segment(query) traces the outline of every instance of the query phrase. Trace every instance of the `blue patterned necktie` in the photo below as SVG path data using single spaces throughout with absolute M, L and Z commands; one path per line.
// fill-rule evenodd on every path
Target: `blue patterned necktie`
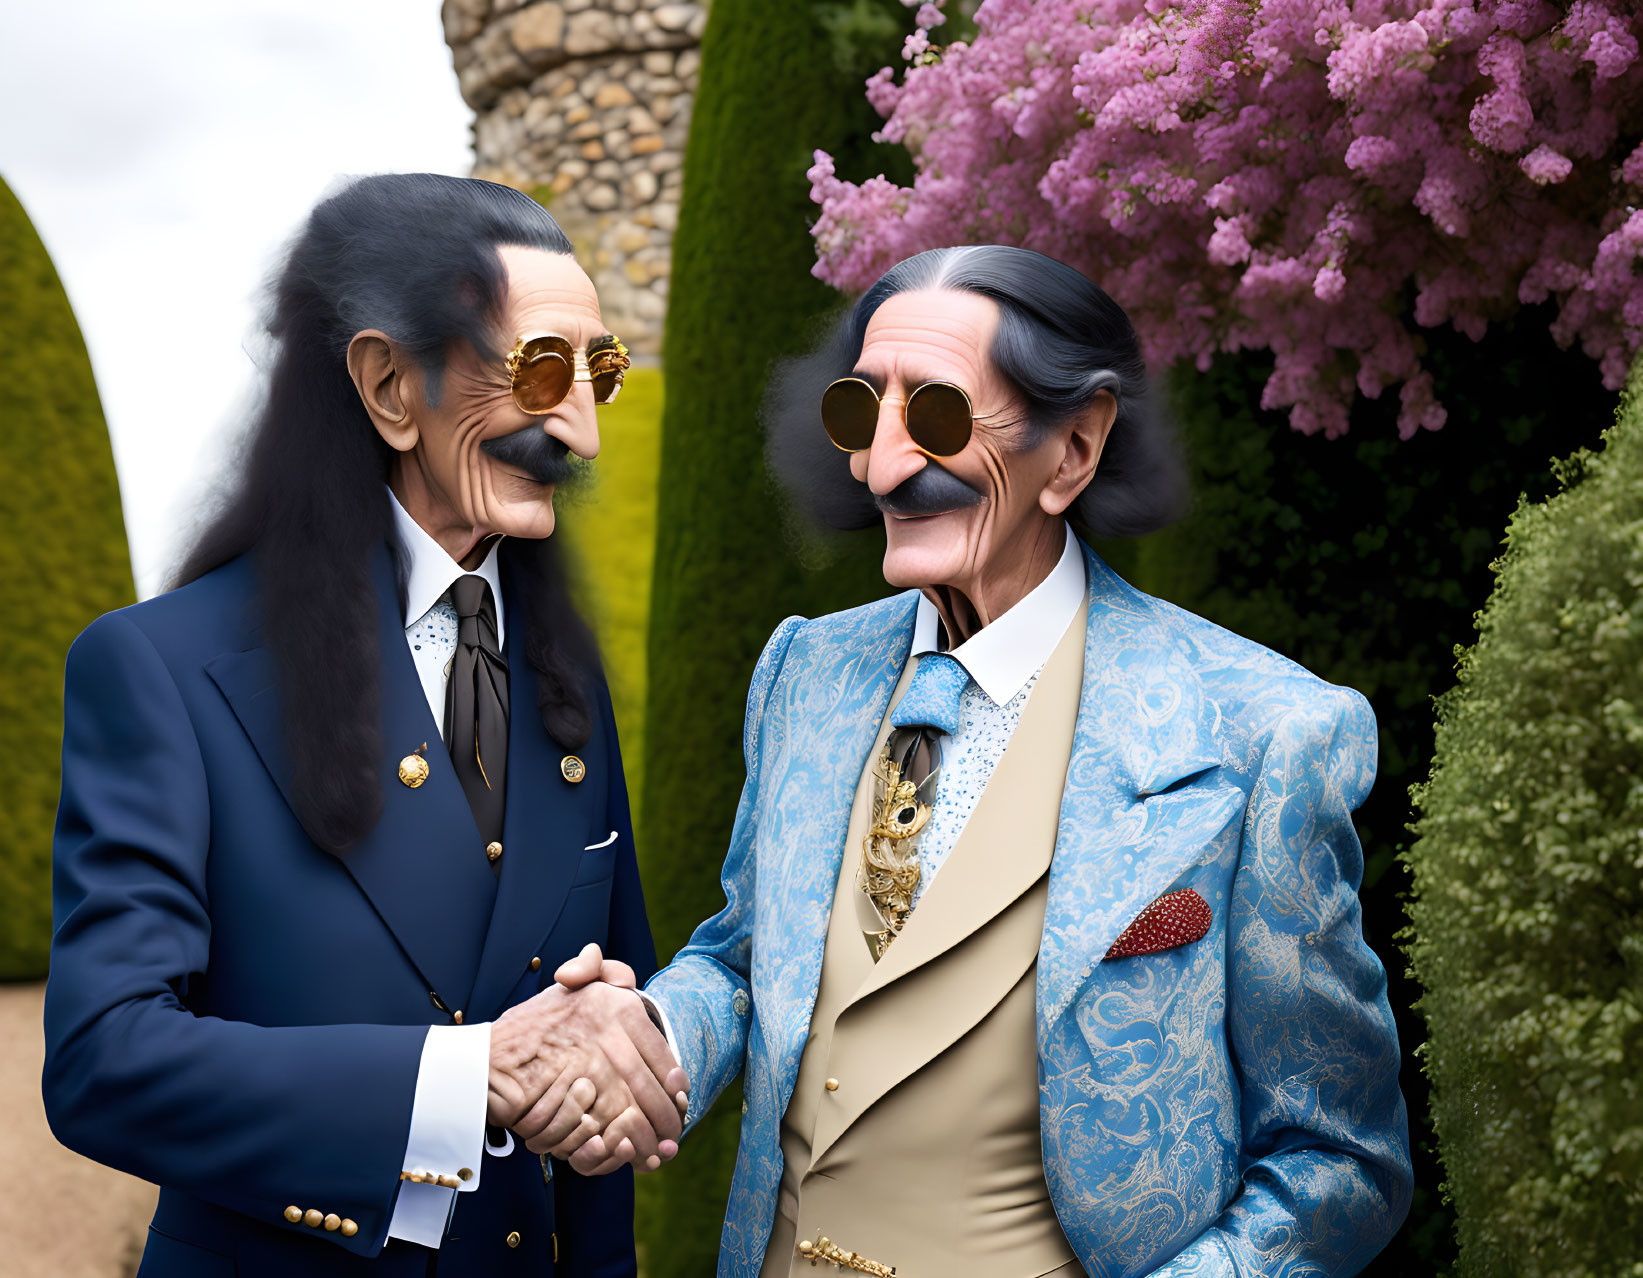
M 960 697 L 969 681 L 969 674 L 959 661 L 945 653 L 930 653 L 921 657 L 907 691 L 892 713 L 891 724 L 898 728 L 926 726 L 948 736 L 955 734 L 959 725 Z

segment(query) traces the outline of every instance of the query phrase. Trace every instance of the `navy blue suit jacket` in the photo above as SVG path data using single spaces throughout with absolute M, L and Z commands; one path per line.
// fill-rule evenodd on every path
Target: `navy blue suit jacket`
M 388 1237 L 427 1025 L 487 1021 L 549 984 L 556 966 L 591 941 L 648 975 L 655 959 L 637 874 L 626 791 L 608 695 L 599 681 L 585 780 L 570 783 L 536 709 L 536 677 L 523 660 L 524 611 L 507 601 L 511 708 L 504 852 L 496 878 L 411 661 L 387 548 L 375 564 L 382 666 L 384 814 L 368 836 L 339 858 L 308 838 L 286 799 L 289 770 L 274 663 L 255 630 L 253 567 L 242 558 L 181 589 L 98 619 L 74 644 L 67 661 L 62 796 L 55 841 L 53 949 L 46 999 L 44 1096 L 52 1129 L 69 1148 L 163 1186 L 141 1275 L 426 1275 L 430 1253 Z M 510 1157 L 486 1157 L 479 1191 L 462 1194 L 438 1262 L 439 1274 L 633 1275 L 632 1176 L 583 1179 L 561 1163 L 546 1169 L 520 1145 Z M 398 780 L 398 760 L 426 742 L 431 775 L 415 790 Z M 357 1221 L 353 1235 L 286 1221 L 289 1206 Z

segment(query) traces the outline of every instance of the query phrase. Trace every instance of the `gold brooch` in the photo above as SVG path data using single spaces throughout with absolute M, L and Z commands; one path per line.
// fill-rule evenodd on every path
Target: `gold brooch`
M 581 782 L 586 775 L 586 766 L 580 758 L 574 755 L 567 755 L 561 761 L 561 771 L 564 778 L 573 784 Z
M 798 1249 L 801 1257 L 809 1260 L 813 1268 L 819 1261 L 828 1261 L 839 1269 L 849 1269 L 871 1275 L 875 1278 L 895 1278 L 896 1272 L 895 1268 L 839 1248 L 828 1238 L 823 1236 L 815 1244 L 807 1240 L 799 1242 Z
M 404 757 L 399 763 L 398 772 L 399 778 L 404 785 L 413 789 L 420 787 L 429 776 L 430 768 L 425 756 L 428 743 L 424 742 L 416 751 Z
M 872 937 L 875 961 L 883 956 L 910 916 L 921 875 L 918 851 L 919 838 L 931 819 L 932 809 L 926 798 L 935 788 L 936 769 L 919 785 L 902 778 L 902 764 L 895 759 L 895 738 L 884 747 L 874 770 L 875 798 L 872 823 L 864 840 L 858 885 L 867 893 L 887 927 Z

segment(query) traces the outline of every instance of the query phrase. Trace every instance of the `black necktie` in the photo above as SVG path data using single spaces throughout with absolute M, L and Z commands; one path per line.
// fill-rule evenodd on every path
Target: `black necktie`
M 508 731 L 508 670 L 498 644 L 496 608 L 489 585 L 483 577 L 469 574 L 458 579 L 450 589 L 450 599 L 458 618 L 458 636 L 447 688 L 444 724 L 445 743 L 483 839 L 488 843 L 502 839 Z

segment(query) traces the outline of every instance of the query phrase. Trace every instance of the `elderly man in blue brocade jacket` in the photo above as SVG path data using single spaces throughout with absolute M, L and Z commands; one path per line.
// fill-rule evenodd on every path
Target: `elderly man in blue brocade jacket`
M 782 623 L 752 675 L 744 738 L 747 777 L 722 875 L 726 904 L 645 990 L 692 1080 L 691 1124 L 737 1074 L 744 1078 L 741 1141 L 718 1267 L 725 1278 L 832 1272 L 985 1278 L 1355 1274 L 1388 1241 L 1406 1213 L 1412 1189 L 1407 1124 L 1384 971 L 1360 929 L 1361 850 L 1350 819 L 1374 781 L 1377 729 L 1365 700 L 1252 643 L 1127 586 L 1071 531 L 1132 536 L 1166 522 L 1180 490 L 1169 444 L 1147 420 L 1138 342 L 1122 310 L 1078 272 L 1024 249 L 964 248 L 926 252 L 890 270 L 848 314 L 826 348 L 781 370 L 768 409 L 773 461 L 811 510 L 837 526 L 884 525 L 886 579 L 906 592 L 844 614 Z M 572 1157 L 590 1171 L 613 1160 L 597 1136 Z

